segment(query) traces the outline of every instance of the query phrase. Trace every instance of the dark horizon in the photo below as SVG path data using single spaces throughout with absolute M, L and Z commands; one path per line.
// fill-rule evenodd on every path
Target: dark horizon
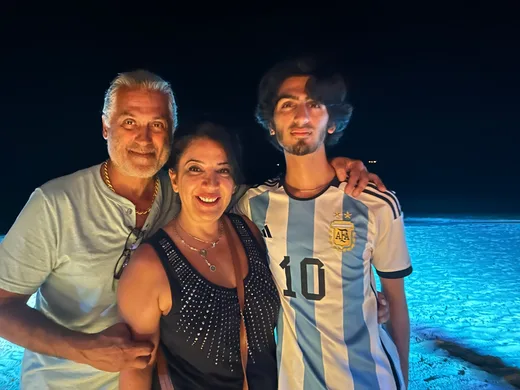
M 400 10 L 388 7 L 375 9 L 351 9 L 347 16 L 329 16 L 312 24 L 308 16 L 295 26 L 282 13 L 230 19 L 190 20 L 173 17 L 170 24 L 153 29 L 136 26 L 120 31 L 111 24 L 95 24 L 78 17 L 61 19 L 56 24 L 50 19 L 14 12 L 0 30 L 6 41 L 2 64 L 4 83 L 0 97 L 3 109 L 3 134 L 7 135 L 1 159 L 4 172 L 0 234 L 7 231 L 34 189 L 48 180 L 102 162 L 107 156 L 105 143 L 101 136 L 101 110 L 104 92 L 117 73 L 139 68 L 149 69 L 171 82 L 178 101 L 180 130 L 189 121 L 208 119 L 234 128 L 244 141 L 246 173 L 250 183 L 262 181 L 276 174 L 283 165 L 283 156 L 267 143 L 264 131 L 253 119 L 257 84 L 262 74 L 277 61 L 296 54 L 317 54 L 335 61 L 347 79 L 354 113 L 342 142 L 329 153 L 361 159 L 399 196 L 405 215 L 443 213 L 520 215 L 517 174 L 519 165 L 516 158 L 514 87 L 517 69 L 512 53 L 514 46 L 513 24 L 484 25 L 463 7 L 456 13 L 409 18 Z M 378 160 L 376 165 L 368 164 L 368 160 Z

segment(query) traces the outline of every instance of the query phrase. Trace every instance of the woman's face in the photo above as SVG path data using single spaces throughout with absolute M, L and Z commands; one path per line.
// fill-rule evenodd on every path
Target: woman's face
M 231 169 L 226 152 L 220 144 L 207 138 L 199 138 L 194 140 L 187 146 L 179 160 L 177 172 L 170 170 L 170 175 L 174 191 L 179 193 L 182 204 L 181 212 L 186 213 L 191 220 L 197 222 L 210 222 L 218 220 L 229 205 L 234 189 L 235 184 L 231 174 Z

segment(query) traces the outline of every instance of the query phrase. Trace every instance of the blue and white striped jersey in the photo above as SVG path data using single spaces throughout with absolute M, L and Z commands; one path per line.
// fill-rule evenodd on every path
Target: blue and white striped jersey
M 344 194 L 346 184 L 335 180 L 319 195 L 311 199 L 297 199 L 285 191 L 282 181 L 275 179 L 248 190 L 234 210 L 249 217 L 262 232 L 270 255 L 270 267 L 282 301 L 282 309 L 277 329 L 278 339 L 277 352 L 280 390 L 357 389 L 395 389 L 404 388 L 397 349 L 389 336 L 377 320 L 376 286 L 372 268 L 383 278 L 401 278 L 411 274 L 412 268 L 405 238 L 403 218 L 398 200 L 392 192 L 379 192 L 371 183 L 357 199 Z

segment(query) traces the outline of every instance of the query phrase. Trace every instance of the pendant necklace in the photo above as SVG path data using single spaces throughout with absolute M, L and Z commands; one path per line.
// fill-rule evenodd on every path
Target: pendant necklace
M 179 238 L 183 245 L 187 246 L 191 250 L 197 252 L 203 259 L 209 268 L 211 272 L 216 272 L 217 268 L 214 264 L 210 263 L 207 258 L 208 250 L 216 247 L 219 242 L 223 232 L 223 226 L 221 221 L 219 221 L 219 234 L 218 238 L 214 241 L 206 241 L 196 237 L 187 232 L 186 232 L 185 228 L 184 230 L 177 220 L 173 225 L 173 229 L 175 233 Z M 185 241 L 182 237 L 177 230 L 176 225 L 178 224 L 181 229 L 187 234 L 191 237 L 196 240 L 211 245 L 207 248 L 202 248 L 200 249 L 192 246 L 185 242 Z

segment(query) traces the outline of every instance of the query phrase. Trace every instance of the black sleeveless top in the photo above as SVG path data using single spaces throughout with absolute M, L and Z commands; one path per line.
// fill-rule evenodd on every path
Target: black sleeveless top
M 172 310 L 160 320 L 160 345 L 167 360 L 170 374 L 175 390 L 220 389 L 242 389 L 243 377 L 240 354 L 240 313 L 237 293 L 236 289 L 219 286 L 205 279 L 187 260 L 165 231 L 161 229 L 145 242 L 153 246 L 162 262 L 168 277 L 172 294 Z M 249 388 L 253 390 L 268 390 L 277 388 L 277 370 L 274 331 L 280 308 L 280 300 L 270 272 L 266 253 L 259 245 L 245 221 L 235 213 L 228 215 L 244 247 L 249 265 L 249 272 L 244 280 L 245 305 L 244 314 L 248 339 L 248 356 L 247 373 Z M 159 389 L 156 372 L 154 374 L 153 389 Z

